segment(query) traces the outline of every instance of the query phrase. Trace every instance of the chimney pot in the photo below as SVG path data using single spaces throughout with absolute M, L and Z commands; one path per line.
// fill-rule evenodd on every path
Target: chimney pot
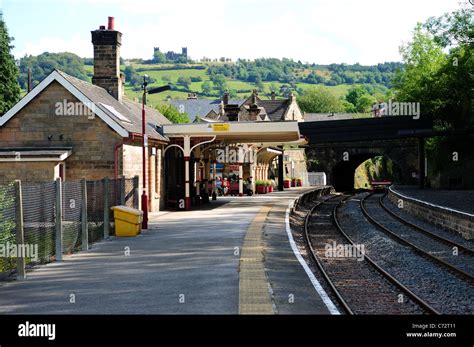
M 108 19 L 108 30 L 109 30 L 113 31 L 114 29 L 114 17 L 109 16 Z
M 99 28 L 99 30 L 105 30 L 105 26 L 103 25 L 102 24 Z

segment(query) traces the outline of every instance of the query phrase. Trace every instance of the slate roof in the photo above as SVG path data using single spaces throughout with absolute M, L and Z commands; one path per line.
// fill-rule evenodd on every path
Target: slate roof
M 212 110 L 217 113 L 219 113 L 219 106 L 222 100 L 218 99 L 217 100 L 195 99 L 177 99 L 175 100 L 171 100 L 170 103 L 179 110 L 183 110 L 184 112 L 188 114 L 191 124 L 195 120 L 197 116 L 204 117 Z M 240 106 L 245 100 L 233 99 L 229 100 L 229 104 L 237 104 Z
M 92 84 L 69 75 L 61 71 L 55 70 L 61 75 L 99 108 L 129 132 L 134 133 L 141 133 L 142 129 L 142 105 L 129 99 L 124 96 L 121 103 L 112 96 L 104 89 Z M 159 112 L 155 109 L 145 106 L 147 122 L 146 134 L 151 138 L 168 142 L 167 138 L 159 133 L 156 127 L 165 124 L 170 124 L 171 122 Z M 130 122 L 123 120 L 117 117 L 111 110 L 104 106 L 104 104 L 112 107 L 122 115 Z
M 289 99 L 279 100 L 265 100 L 261 99 L 257 96 L 256 100 L 258 106 L 263 108 L 265 111 L 265 113 L 271 121 L 279 121 L 283 120 L 285 113 L 289 107 L 290 103 Z M 244 101 L 244 105 L 250 105 L 252 102 L 251 97 Z
M 186 100 L 173 100 L 169 102 L 179 110 L 181 109 L 190 116 L 190 122 L 194 122 L 194 121 L 198 115 L 203 121 L 214 121 L 218 120 L 223 121 L 227 121 L 227 117 L 221 117 L 217 119 L 208 113 L 212 110 L 218 115 L 221 101 L 220 99 L 214 100 L 204 100 L 188 99 Z M 290 99 L 276 100 L 268 100 L 260 99 L 257 95 L 256 102 L 261 111 L 259 115 L 264 119 L 272 121 L 279 121 L 284 120 L 284 116 L 290 105 Z M 241 109 L 240 113 L 244 116 L 244 108 L 252 103 L 252 96 L 244 100 L 232 99 L 228 103 L 232 105 L 238 105 Z

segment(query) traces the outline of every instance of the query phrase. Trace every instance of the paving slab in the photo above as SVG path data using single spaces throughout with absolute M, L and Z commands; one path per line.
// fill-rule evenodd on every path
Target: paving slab
M 293 189 L 288 191 L 253 197 L 220 198 L 218 203 L 201 210 L 160 214 L 150 220 L 150 228 L 135 238 L 115 238 L 94 244 L 90 250 L 63 257 L 65 261 L 41 266 L 29 272 L 27 281 L 0 282 L 0 314 L 239 314 L 239 254 L 234 252 L 237 246 L 241 249 L 248 229 L 263 204 L 270 206 L 277 202 L 284 206 L 304 190 Z M 272 258 L 280 256 L 272 251 L 266 254 Z M 284 235 L 275 229 L 282 244 Z M 280 298 L 280 284 L 277 280 L 277 292 Z M 273 259 L 269 264 L 278 264 L 278 259 Z M 277 213 L 272 210 L 269 217 L 273 219 L 272 214 Z M 303 281 L 302 276 L 294 279 Z M 299 288 L 301 283 L 293 287 Z
M 267 274 L 273 293 L 274 302 L 278 314 L 330 314 L 329 310 L 324 302 L 317 292 L 303 268 L 295 256 L 288 241 L 287 231 L 285 225 L 286 211 L 288 207 L 288 201 L 280 200 L 274 204 L 268 216 L 264 230 L 265 250 L 265 265 Z

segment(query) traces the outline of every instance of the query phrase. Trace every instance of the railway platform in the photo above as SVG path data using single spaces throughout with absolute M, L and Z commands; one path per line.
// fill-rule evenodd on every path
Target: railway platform
M 422 190 L 415 186 L 396 186 L 393 189 L 409 197 L 433 204 L 441 207 L 448 208 L 474 215 L 474 191 L 466 190 L 447 190 L 425 189 Z
M 150 214 L 149 230 L 134 238 L 113 238 L 93 245 L 90 250 L 63 257 L 63 261 L 40 266 L 28 272 L 26 280 L 0 283 L 0 314 L 279 314 L 329 313 L 327 309 L 293 253 L 288 238 L 285 219 L 289 202 L 304 192 L 306 188 L 292 188 L 283 192 L 247 197 L 219 197 L 219 203 L 202 210 Z
M 430 223 L 447 230 L 455 234 L 461 235 L 464 239 L 470 240 L 474 240 L 474 192 L 466 190 L 441 190 L 427 189 L 421 190 L 412 186 L 391 186 L 388 191 L 388 198 L 392 203 L 398 207 L 401 213 L 405 212 L 406 218 L 412 218 L 416 217 L 422 221 Z

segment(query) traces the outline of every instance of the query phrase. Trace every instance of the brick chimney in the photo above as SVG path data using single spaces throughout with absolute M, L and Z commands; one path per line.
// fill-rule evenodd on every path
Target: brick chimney
M 226 91 L 223 96 L 223 101 L 224 105 L 228 105 L 229 103 L 229 93 Z
M 291 91 L 289 95 L 289 99 L 290 103 L 294 103 L 296 100 L 296 98 L 293 92 Z
M 114 17 L 108 17 L 108 27 L 102 26 L 97 30 L 91 31 L 94 50 L 94 75 L 92 78 L 92 83 L 97 86 L 101 87 L 108 91 L 113 97 L 120 101 L 121 101 L 123 93 L 123 83 L 120 74 L 120 50 L 122 34 L 114 29 Z
M 249 119 L 251 121 L 256 121 L 259 114 L 261 110 L 258 106 L 257 101 L 258 91 L 256 90 L 254 90 L 252 95 L 251 98 L 251 103 L 248 107 Z

